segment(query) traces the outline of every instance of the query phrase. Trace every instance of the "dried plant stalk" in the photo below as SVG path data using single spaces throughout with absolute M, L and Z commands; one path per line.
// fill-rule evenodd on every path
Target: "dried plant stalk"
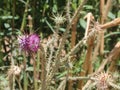
M 77 29 L 77 25 L 79 18 L 79 16 L 77 16 L 76 19 L 75 18 L 73 25 L 72 23 L 71 32 L 71 48 L 73 48 L 75 46 L 76 42 L 76 37 Z M 72 90 L 72 82 L 73 84 L 72 80 L 69 80 L 69 83 L 68 90 Z M 72 76 L 72 73 L 69 72 L 69 76 Z M 71 59 L 72 61 L 74 57 L 72 57 Z
M 77 77 L 68 77 L 67 80 L 74 80 L 72 81 L 79 80 L 90 80 L 88 79 L 92 80 L 96 80 L 91 76 L 85 77 L 80 76 L 80 77 L 75 76 Z M 67 77 L 64 77 L 60 78 L 60 80 L 65 80 L 66 78 Z
M 120 42 L 118 42 L 115 46 L 115 47 L 111 52 L 112 57 L 111 55 L 112 58 L 110 58 L 111 63 L 109 67 L 108 72 L 115 72 L 116 69 L 117 71 L 116 67 L 117 61 L 120 56 Z
M 120 46 L 117 46 L 120 44 L 117 44 L 112 50 L 109 55 L 107 59 L 106 57 L 105 61 L 104 59 L 99 68 L 96 72 L 100 72 L 104 69 L 105 65 L 111 63 L 112 59 L 114 60 L 115 59 L 119 56 L 120 50 Z M 118 41 L 118 43 L 119 43 L 119 42 Z
M 91 62 L 92 58 L 92 53 L 94 42 L 94 37 L 90 37 L 90 39 L 89 37 L 87 41 L 88 49 L 87 47 L 87 52 L 85 60 L 83 64 L 83 67 L 82 67 L 84 71 L 81 71 L 80 76 L 86 76 L 88 74 L 92 73 L 93 69 L 92 71 L 92 60 Z M 84 38 L 86 38 L 88 35 L 90 31 L 90 24 L 92 20 L 93 22 L 94 18 L 92 14 L 93 13 L 89 13 L 84 17 L 87 18 L 87 25 Z M 80 82 L 79 80 L 78 87 L 80 89 L 83 87 L 84 83 L 84 82 L 82 79 Z
M 92 64 L 92 56 L 93 42 L 95 40 L 91 39 L 90 42 L 92 43 L 91 46 L 89 42 L 87 52 L 85 60 L 83 64 L 83 68 L 82 66 L 83 70 L 82 72 L 81 70 L 80 76 L 86 76 L 87 74 L 91 74 L 93 70 L 92 67 L 93 69 Z M 82 79 L 80 82 L 79 80 L 78 87 L 80 89 L 83 87 L 84 83 L 84 81 Z
M 43 46 L 41 44 L 40 49 L 40 54 L 41 68 L 41 90 L 46 90 L 47 89 L 46 80 L 46 63 L 45 52 Z
M 116 26 L 120 24 L 120 18 L 117 18 L 113 20 L 113 21 L 106 23 L 102 25 L 100 25 L 101 29 L 104 29 Z
M 95 51 L 97 51 L 98 52 L 99 49 L 98 48 L 100 48 L 100 54 L 102 55 L 103 54 L 103 50 L 104 50 L 104 31 L 103 30 L 101 34 L 100 33 L 98 37 L 99 37 L 100 40 L 99 43 L 98 42 L 96 48 L 95 48 Z M 100 12 L 101 12 L 101 18 L 100 18 L 100 22 L 102 24 L 105 23 L 105 20 L 106 18 L 105 18 L 106 16 L 105 16 L 105 0 L 100 0 Z M 96 52 L 94 52 L 95 55 L 94 56 L 95 56 L 95 59 L 97 55 L 96 55 Z M 99 47 L 97 47 L 98 45 Z M 96 55 L 96 56 L 95 56 Z
M 77 24 L 78 18 L 72 26 L 72 27 L 71 36 L 72 34 L 71 39 L 71 47 L 72 49 L 75 45 L 76 39 L 76 32 L 77 26 L 76 28 Z
M 100 20 L 102 21 L 100 21 L 102 25 L 104 22 L 104 13 L 105 9 L 104 11 L 105 5 L 105 0 L 100 0 L 100 9 L 101 19 Z
M 104 24 L 106 22 L 107 16 L 109 11 L 111 7 L 111 4 L 112 0 L 107 0 L 107 4 L 105 6 L 105 2 L 106 1 L 102 0 L 100 2 L 100 6 L 101 16 L 102 14 L 101 18 L 101 22 L 99 23 Z M 101 39 L 100 37 L 101 42 L 100 40 L 101 43 L 100 44 L 100 54 L 102 55 L 104 51 L 104 31 L 102 31 L 102 33 L 100 35 Z

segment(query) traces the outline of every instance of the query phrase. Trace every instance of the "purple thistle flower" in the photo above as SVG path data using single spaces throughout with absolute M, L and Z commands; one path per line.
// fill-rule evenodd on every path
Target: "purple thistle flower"
M 19 40 L 20 48 L 25 51 L 26 51 L 30 50 L 28 48 L 28 35 L 24 35 L 26 36 L 20 36 Z
M 30 35 L 28 39 L 29 41 L 28 46 L 30 50 L 30 51 L 34 52 L 38 52 L 37 51 L 39 47 L 40 39 L 38 35 L 37 34 L 34 34 Z
M 29 53 L 30 52 L 37 52 L 39 47 L 40 39 L 38 35 L 36 34 L 32 34 L 30 35 L 26 35 L 19 38 L 19 42 L 21 49 Z

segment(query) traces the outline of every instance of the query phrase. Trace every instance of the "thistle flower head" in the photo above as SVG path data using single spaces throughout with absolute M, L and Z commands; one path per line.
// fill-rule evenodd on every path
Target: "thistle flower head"
M 37 34 L 33 34 L 29 36 L 28 41 L 28 46 L 29 50 L 33 52 L 37 52 L 37 51 L 39 47 L 40 39 L 38 35 Z
M 56 24 L 63 24 L 65 21 L 66 20 L 65 17 L 60 14 L 56 14 L 58 15 L 53 15 L 53 18 L 52 18 Z
M 29 40 L 28 39 L 28 35 L 23 35 L 25 36 L 20 36 L 18 39 L 20 46 L 21 49 L 25 51 L 26 51 L 30 50 L 28 48 L 28 44 Z
M 96 76 L 97 82 L 96 80 L 97 84 L 98 85 L 96 85 L 99 90 L 106 90 L 108 87 L 108 82 L 112 82 L 113 80 L 110 74 L 106 73 L 101 73 Z
M 39 47 L 40 39 L 38 35 L 36 34 L 33 34 L 29 35 L 25 35 L 20 37 L 19 40 L 20 48 L 25 51 L 28 52 L 37 52 Z

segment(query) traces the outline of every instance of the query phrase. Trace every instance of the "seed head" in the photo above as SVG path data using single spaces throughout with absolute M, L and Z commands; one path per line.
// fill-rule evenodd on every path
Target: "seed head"
M 109 84 L 108 83 L 108 82 L 112 82 L 113 81 L 111 75 L 107 73 L 101 73 L 97 75 L 96 78 L 97 82 L 96 80 L 97 84 L 98 85 L 96 85 L 99 90 L 106 90 L 107 89 Z
M 59 25 L 64 23 L 66 19 L 65 18 L 65 17 L 60 14 L 55 15 L 57 16 L 53 15 L 53 18 L 52 18 L 56 24 L 60 24 Z

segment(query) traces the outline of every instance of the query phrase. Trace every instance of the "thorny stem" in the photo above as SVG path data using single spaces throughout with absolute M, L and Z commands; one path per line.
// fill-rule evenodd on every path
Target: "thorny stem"
M 12 33 L 13 35 L 14 25 L 14 21 L 15 11 L 16 1 L 14 0 L 13 1 L 12 14 L 13 18 L 12 19 Z M 13 74 L 12 81 L 12 89 L 14 90 L 14 89 L 15 83 L 14 85 L 15 80 L 15 76 Z M 11 59 L 11 64 L 14 65 L 13 52 L 13 50 L 11 49 L 11 54 L 12 52 Z M 12 43 L 13 41 L 13 37 L 12 35 L 11 38 Z M 11 42 L 11 48 L 14 48 L 13 47 L 13 43 L 12 44 Z
M 9 77 L 10 81 L 10 86 L 11 90 L 16 90 L 14 89 L 15 83 L 14 85 L 15 80 L 15 76 L 13 75 L 10 79 Z M 13 55 L 11 55 L 11 66 L 14 66 L 14 62 Z M 11 53 L 13 54 L 13 50 Z
M 20 30 L 23 32 L 24 31 L 24 27 L 26 23 L 26 19 L 28 8 L 28 6 L 29 0 L 27 0 L 25 7 L 25 9 L 22 22 Z
M 51 66 L 50 68 L 50 66 L 52 58 L 53 52 L 54 52 L 54 48 L 52 47 L 51 46 L 50 50 L 51 48 L 50 53 L 47 65 L 46 64 L 47 73 L 47 77 L 49 73 L 50 71 Z
M 56 24 L 56 33 L 58 34 L 60 26 L 59 24 Z
M 73 17 L 72 18 L 72 19 L 70 23 L 71 24 L 67 26 L 71 26 L 74 22 L 75 19 L 76 21 L 76 18 L 80 15 L 80 11 L 83 9 L 83 5 L 87 2 L 87 0 L 83 0 L 81 4 L 80 4 Z
M 67 11 L 66 15 L 68 20 L 68 23 L 70 23 L 70 6 L 71 0 L 68 0 L 67 3 L 66 8 L 66 13 Z
M 67 80 L 74 80 L 72 81 L 81 80 L 91 80 L 95 81 L 96 79 L 90 76 L 86 77 L 85 77 L 79 76 L 81 77 L 68 77 Z M 61 79 L 60 77 L 60 80 L 64 80 L 65 78 L 66 77 L 62 77 Z
M 60 52 L 62 48 L 60 45 L 61 45 L 60 43 L 58 50 L 56 54 L 55 58 L 54 62 L 55 60 L 55 65 L 53 66 L 53 70 L 51 72 L 52 72 L 50 76 L 51 76 L 51 77 L 48 82 L 48 84 L 49 84 L 54 74 L 57 70 L 59 66 L 60 61 L 59 60 L 60 56 Z M 56 24 L 56 32 L 55 32 L 53 37 L 57 39 L 55 39 L 55 40 L 59 40 L 57 38 L 59 38 L 57 36 L 59 28 L 60 28 L 60 25 L 58 24 Z M 51 47 L 51 53 L 49 59 L 48 63 L 49 62 L 50 62 L 50 58 L 53 58 L 51 56 L 53 53 L 53 49 Z M 58 41 L 53 41 L 56 43 Z M 47 76 L 49 73 L 49 72 L 47 72 Z M 50 67 L 46 67 L 48 68 Z M 49 64 L 50 64 L 51 63 L 49 63 Z M 50 69 L 48 69 L 48 70 L 49 70 Z
M 10 80 L 9 81 L 10 85 L 10 89 L 13 89 L 14 90 L 14 76 L 11 76 Z M 12 57 L 11 55 L 11 61 L 12 67 L 14 64 L 13 55 Z M 13 53 L 13 52 L 12 51 L 12 53 Z
M 37 82 L 37 74 L 36 67 L 37 69 L 36 65 L 36 61 L 34 55 L 32 55 L 33 57 L 33 61 L 34 59 L 33 63 L 34 73 L 34 90 L 37 90 L 38 89 L 37 85 L 38 87 Z
M 37 56 L 37 68 L 36 73 L 37 71 L 37 76 L 38 78 L 40 67 L 40 56 L 39 51 L 38 49 Z
M 41 68 L 41 90 L 46 90 L 47 89 L 46 80 L 46 61 L 45 52 L 43 46 L 41 45 L 40 49 L 40 53 L 38 54 L 40 54 Z M 40 90 L 40 88 L 38 89 Z
M 25 52 L 23 56 L 24 58 L 24 69 L 23 73 L 24 81 L 24 90 L 27 90 L 27 86 L 28 84 L 27 79 L 26 66 L 26 55 Z

